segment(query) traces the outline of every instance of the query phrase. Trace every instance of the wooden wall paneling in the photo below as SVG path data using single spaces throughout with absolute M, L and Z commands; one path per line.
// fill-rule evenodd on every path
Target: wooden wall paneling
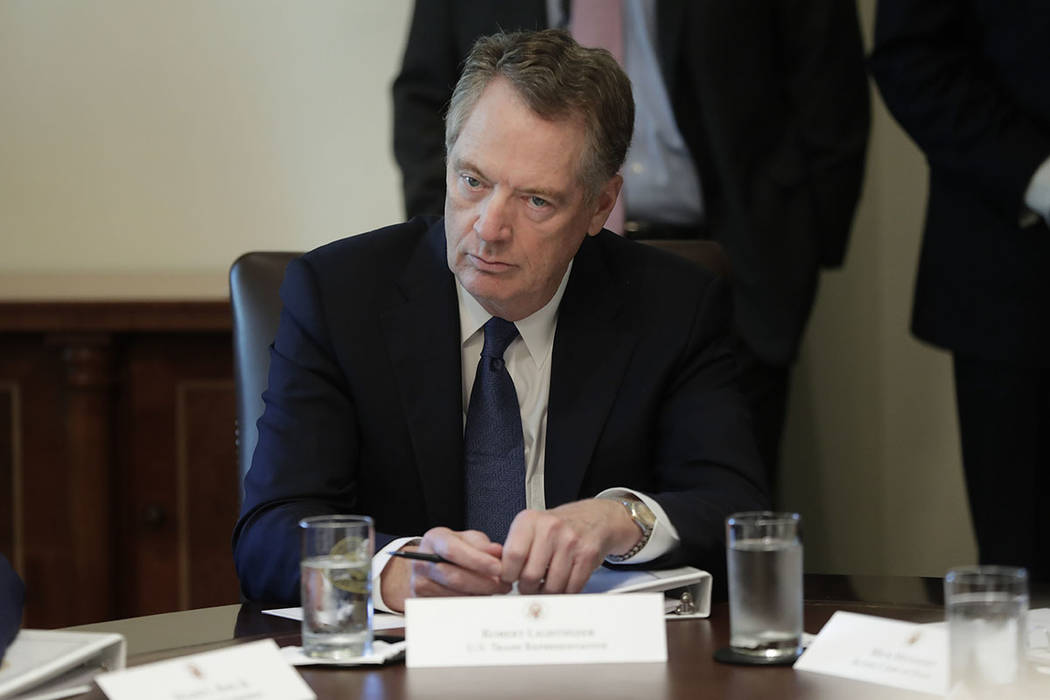
M 183 579 L 180 607 L 195 608 L 228 604 L 238 601 L 239 587 L 232 560 L 231 536 L 238 514 L 238 487 L 234 427 L 236 408 L 233 381 L 226 379 L 183 381 L 177 388 L 177 431 L 180 508 L 180 553 Z
M 233 575 L 230 539 L 237 512 L 237 489 L 233 433 L 234 407 L 230 342 L 227 334 L 159 334 L 137 337 L 128 349 L 126 398 L 130 417 L 130 453 L 126 464 L 129 501 L 136 514 L 129 536 L 128 580 L 136 580 L 127 596 L 138 614 L 237 602 L 237 584 Z
M 142 589 L 144 577 L 138 569 L 138 534 L 141 527 L 138 510 L 135 505 L 135 484 L 133 480 L 136 470 L 132 468 L 134 435 L 133 405 L 129 398 L 130 375 L 128 366 L 129 344 L 126 338 L 118 338 L 116 356 L 116 379 L 114 400 L 115 408 L 113 417 L 115 438 L 113 488 L 113 519 L 115 531 L 115 606 L 113 618 L 134 617 L 138 608 L 137 591 Z
M 0 302 L 0 542 L 27 584 L 25 626 L 43 628 L 237 601 L 229 539 L 237 511 L 237 494 L 229 305 L 223 302 Z
M 67 459 L 69 470 L 66 485 L 71 525 L 70 536 L 70 574 L 77 583 L 73 616 L 67 624 L 80 624 L 112 619 L 116 596 L 114 570 L 114 535 L 112 503 L 113 427 L 113 350 L 111 336 L 103 333 L 52 336 L 48 343 L 60 346 L 65 370 L 65 413 L 63 422 L 67 437 Z
M 121 615 L 139 615 L 179 610 L 179 566 L 177 542 L 176 444 L 174 435 L 176 363 L 182 349 L 174 345 L 170 354 L 165 349 L 167 337 L 148 336 L 129 340 L 124 361 L 121 409 L 125 422 L 125 455 L 121 462 L 122 475 L 127 491 L 123 521 L 127 552 L 120 568 L 125 572 L 127 584 Z
M 68 494 L 64 486 L 68 480 L 67 437 L 63 422 L 65 412 L 64 391 L 64 370 L 60 347 L 46 344 L 43 334 L 14 334 L 0 336 L 0 375 L 6 384 L 17 386 L 19 435 L 15 438 L 21 453 L 19 489 L 12 494 L 18 504 L 12 509 L 21 522 L 15 524 L 16 537 L 20 539 L 17 568 L 26 585 L 26 601 L 23 622 L 26 627 L 46 628 L 72 624 L 81 594 L 73 566 Z
M 21 402 L 18 382 L 6 380 L 0 375 L 0 551 L 18 572 L 23 569 L 21 537 L 19 530 L 22 524 L 21 507 L 21 498 L 15 495 L 21 493 Z

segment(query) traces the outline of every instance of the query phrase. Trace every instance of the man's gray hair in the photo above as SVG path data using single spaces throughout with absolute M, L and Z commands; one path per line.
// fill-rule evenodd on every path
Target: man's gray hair
M 506 79 L 534 113 L 544 119 L 581 119 L 587 140 L 578 176 L 590 197 L 596 196 L 602 185 L 620 170 L 630 144 L 634 119 L 634 103 L 629 79 L 609 52 L 603 49 L 581 47 L 564 30 L 549 29 L 535 32 L 499 33 L 478 39 L 467 58 L 451 99 L 446 121 L 446 153 L 450 153 L 466 121 L 489 82 L 496 78 Z

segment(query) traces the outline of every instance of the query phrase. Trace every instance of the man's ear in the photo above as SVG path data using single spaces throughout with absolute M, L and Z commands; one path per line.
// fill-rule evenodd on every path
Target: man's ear
M 595 209 L 588 227 L 588 235 L 593 236 L 600 231 L 616 203 L 618 197 L 623 185 L 623 177 L 617 173 L 604 184 L 595 199 L 594 205 Z

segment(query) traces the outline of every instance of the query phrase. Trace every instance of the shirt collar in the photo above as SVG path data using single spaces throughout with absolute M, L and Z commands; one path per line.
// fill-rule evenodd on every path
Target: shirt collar
M 571 260 L 557 290 L 548 303 L 528 317 L 518 320 L 515 324 L 531 357 L 538 366 L 542 366 L 549 355 L 552 348 L 557 319 L 557 312 L 572 269 Z M 458 300 L 461 336 L 461 346 L 477 333 L 492 316 L 471 294 L 464 289 L 457 278 L 456 287 Z

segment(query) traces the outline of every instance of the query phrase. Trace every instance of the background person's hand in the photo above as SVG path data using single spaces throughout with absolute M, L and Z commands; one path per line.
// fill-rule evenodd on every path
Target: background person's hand
M 502 581 L 509 583 L 516 581 L 521 594 L 545 593 L 578 593 L 608 554 L 624 554 L 641 538 L 641 532 L 621 504 L 613 500 L 596 498 L 572 502 L 547 511 L 526 510 L 519 513 L 511 525 L 502 553 Z
M 403 611 L 405 599 L 411 597 L 502 594 L 510 591 L 512 585 L 500 579 L 502 546 L 489 540 L 485 534 L 474 530 L 457 532 L 444 527 L 437 527 L 427 531 L 418 547 L 406 546 L 404 550 L 415 550 L 439 554 L 451 563 L 436 563 L 391 557 L 381 576 L 382 599 L 392 610 Z

